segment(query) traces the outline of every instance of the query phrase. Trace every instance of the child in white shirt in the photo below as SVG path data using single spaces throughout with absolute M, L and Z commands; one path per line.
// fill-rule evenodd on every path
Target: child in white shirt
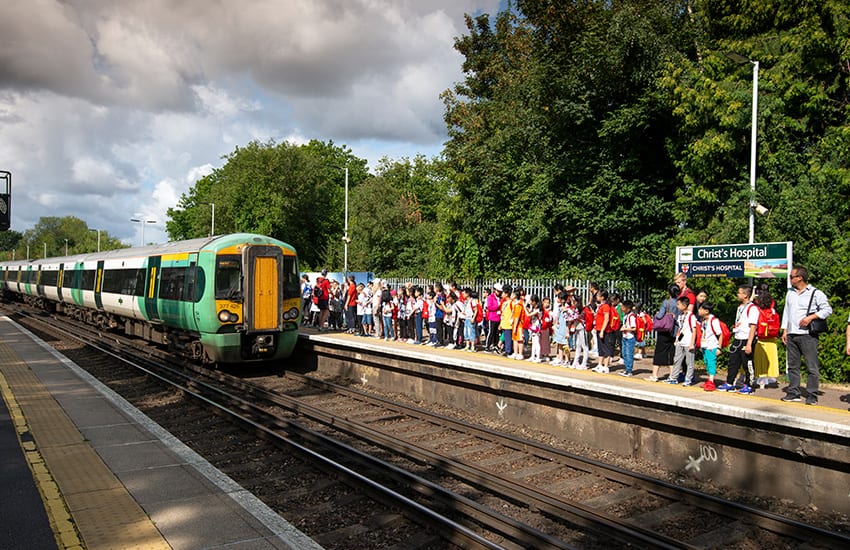
M 681 371 L 681 363 L 684 358 L 687 368 L 683 386 L 689 386 L 694 383 L 695 341 L 697 320 L 694 314 L 688 311 L 690 304 L 688 297 L 682 296 L 677 301 L 677 307 L 680 313 L 677 325 L 679 329 L 675 341 L 675 353 L 670 375 L 665 382 L 669 384 L 678 384 Z

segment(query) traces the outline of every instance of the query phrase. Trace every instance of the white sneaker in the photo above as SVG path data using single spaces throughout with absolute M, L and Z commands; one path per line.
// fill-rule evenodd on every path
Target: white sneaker
M 643 359 L 643 358 L 642 354 L 635 354 L 634 359 L 637 360 Z
M 598 365 L 592 369 L 593 371 L 601 374 L 605 374 L 609 373 L 609 368 L 601 365 Z
M 588 370 L 588 367 L 584 364 L 582 364 L 575 367 L 573 367 L 577 370 Z
M 455 345 L 453 344 L 448 344 L 446 347 L 446 349 L 455 349 Z
M 617 362 L 616 364 L 619 365 L 624 365 L 625 363 L 623 358 L 620 358 Z

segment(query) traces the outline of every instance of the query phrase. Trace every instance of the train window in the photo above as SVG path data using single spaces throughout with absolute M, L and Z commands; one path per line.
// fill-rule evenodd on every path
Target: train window
M 96 271 L 94 270 L 83 270 L 79 289 L 80 288 L 83 290 L 94 290 Z
M 59 273 L 57 269 L 57 271 L 42 271 L 40 282 L 40 284 L 48 286 L 57 286 Z
M 204 273 L 202 268 L 192 263 L 186 273 L 186 279 L 183 300 L 189 302 L 200 302 L 203 296 L 205 282 Z
M 294 256 L 284 256 L 284 267 L 283 271 L 284 283 L 283 290 L 284 294 L 284 298 L 292 298 L 301 296 L 300 285 L 300 276 L 298 272 L 297 261 Z
M 187 267 L 178 267 L 176 268 L 162 268 L 160 276 L 159 298 L 167 300 L 182 300 Z
M 102 292 L 134 296 L 141 296 L 143 293 L 145 269 L 111 269 L 104 271 L 102 288 Z
M 241 257 L 237 255 L 217 255 L 215 278 L 215 299 L 220 300 L 242 300 L 242 280 Z

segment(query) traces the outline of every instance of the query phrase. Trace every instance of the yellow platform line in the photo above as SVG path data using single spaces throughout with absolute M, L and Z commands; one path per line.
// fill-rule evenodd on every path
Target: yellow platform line
M 170 547 L 144 511 L 105 464 L 32 371 L 5 342 L 0 341 L 0 387 L 16 427 L 18 438 L 40 492 L 59 548 L 70 550 L 120 548 L 166 549 Z M 21 435 L 30 432 L 33 442 L 22 440 Z
M 29 427 L 13 392 L 1 370 L 0 373 L 0 391 L 9 411 L 17 433 L 19 443 L 24 453 L 25 459 L 32 473 L 34 481 L 41 495 L 47 516 L 59 549 L 73 550 L 85 548 L 76 529 L 75 525 L 57 485 L 50 474 L 39 451 L 34 442 L 30 441 L 24 441 L 20 438 L 29 431 Z M 3 355 L 3 347 L 0 343 L 0 362 L 6 359 Z

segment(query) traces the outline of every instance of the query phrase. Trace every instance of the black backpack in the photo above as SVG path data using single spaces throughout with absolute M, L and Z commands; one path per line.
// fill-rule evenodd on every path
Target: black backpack
M 317 284 L 313 288 L 313 295 L 317 300 L 321 300 L 326 299 L 326 298 L 323 291 L 322 286 Z

